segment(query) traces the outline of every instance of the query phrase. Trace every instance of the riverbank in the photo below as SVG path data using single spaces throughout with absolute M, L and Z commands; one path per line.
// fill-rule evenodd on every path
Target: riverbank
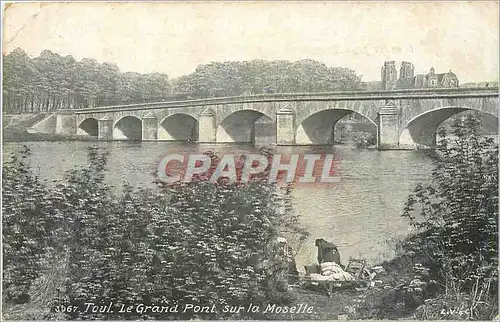
M 3 129 L 3 142 L 23 142 L 46 141 L 76 141 L 74 140 L 83 141 L 96 141 L 98 139 L 84 136 L 69 135 L 51 134 L 32 132 L 30 132 L 26 129 L 18 128 L 14 128 L 10 127 L 10 128 Z
M 418 303 L 414 302 L 409 304 L 400 290 L 400 285 L 411 279 L 411 270 L 407 269 L 412 264 L 405 260 L 406 265 L 401 265 L 401 257 L 390 262 L 385 262 L 381 265 L 387 270 L 377 275 L 370 287 L 342 289 L 335 290 L 329 297 L 323 287 L 310 285 L 292 285 L 288 287 L 294 300 L 285 304 L 271 304 L 260 307 L 259 314 L 248 316 L 253 319 L 266 320 L 330 320 L 375 319 L 414 319 Z M 65 318 L 62 314 L 51 311 L 57 292 L 57 287 L 61 285 L 60 274 L 67 274 L 59 266 L 50 270 L 33 284 L 30 293 L 32 297 L 28 303 L 4 307 L 3 319 L 44 319 Z
M 415 278 L 415 264 L 417 259 L 405 254 L 401 254 L 376 266 L 383 268 L 369 280 L 366 280 L 355 287 L 334 290 L 329 298 L 323 287 L 305 284 L 290 287 L 296 299 L 289 306 L 306 305 L 313 308 L 312 313 L 296 314 L 292 313 L 268 315 L 265 319 L 288 320 L 344 320 L 377 319 L 414 319 L 418 307 L 424 303 L 424 297 L 412 296 L 410 301 L 410 294 L 405 286 L 410 285 Z
M 285 304 L 275 304 L 263 305 L 258 313 L 247 316 L 243 314 L 240 318 L 246 319 L 271 320 L 360 320 L 364 319 L 379 320 L 416 320 L 427 319 L 462 320 L 467 317 L 458 308 L 467 303 L 467 294 L 461 293 L 453 293 L 446 297 L 439 292 L 429 292 L 430 288 L 426 287 L 426 292 L 412 290 L 412 286 L 416 280 L 422 279 L 422 273 L 417 279 L 414 273 L 415 262 L 406 256 L 400 256 L 381 265 L 387 270 L 377 276 L 372 282 L 370 287 L 335 290 L 329 297 L 321 286 L 293 285 L 289 286 L 290 294 L 295 300 Z M 30 292 L 32 296 L 30 302 L 11 306 L 4 306 L 3 319 L 20 320 L 65 319 L 65 315 L 53 311 L 53 304 L 58 294 L 57 288 L 61 283 L 60 275 L 65 273 L 60 268 L 48 271 L 35 283 Z M 495 313 L 488 316 L 496 316 L 493 320 L 498 320 L 498 315 Z
M 37 114 L 28 114 L 10 115 L 2 114 L 2 132 L 3 142 L 25 142 L 48 141 L 72 141 L 76 140 L 83 141 L 94 141 L 98 139 L 86 136 L 68 135 L 64 135 L 53 133 L 42 133 L 36 132 L 31 129 L 34 125 L 48 116 L 46 113 L 39 113 Z

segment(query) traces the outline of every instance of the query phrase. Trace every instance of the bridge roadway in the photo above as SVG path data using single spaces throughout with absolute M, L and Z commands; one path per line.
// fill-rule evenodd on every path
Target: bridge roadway
M 34 126 L 34 130 L 61 134 L 94 136 L 101 140 L 147 140 L 216 142 L 254 142 L 258 144 L 297 145 L 324 145 L 333 143 L 333 128 L 340 119 L 352 113 L 360 114 L 375 126 L 377 133 L 377 145 L 379 149 L 410 149 L 435 146 L 436 130 L 443 121 L 460 112 L 470 110 L 480 111 L 486 116 L 482 118 L 498 131 L 498 115 L 499 95 L 498 88 L 481 88 L 431 89 L 380 91 L 349 91 L 320 93 L 270 94 L 177 101 L 111 106 L 72 110 L 61 110 Z

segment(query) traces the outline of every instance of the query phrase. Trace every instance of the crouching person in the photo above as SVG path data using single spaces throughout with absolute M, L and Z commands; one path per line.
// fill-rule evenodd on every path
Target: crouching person
M 321 266 L 322 263 L 329 262 L 333 262 L 337 264 L 343 269 L 346 268 L 341 264 L 340 255 L 340 254 L 336 245 L 325 240 L 321 238 L 322 239 L 316 239 L 315 244 L 318 249 L 318 262 Z

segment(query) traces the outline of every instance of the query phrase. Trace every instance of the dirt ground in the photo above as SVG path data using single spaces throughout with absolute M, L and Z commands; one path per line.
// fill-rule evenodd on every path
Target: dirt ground
M 326 292 L 320 288 L 312 289 L 307 289 L 300 287 L 293 287 L 292 289 L 297 298 L 294 303 L 288 305 L 289 308 L 293 306 L 300 306 L 308 308 L 311 307 L 312 313 L 291 313 L 269 314 L 265 314 L 265 319 L 280 320 L 346 320 L 348 316 L 350 308 L 349 304 L 356 300 L 360 293 L 353 289 L 335 290 L 330 298 Z

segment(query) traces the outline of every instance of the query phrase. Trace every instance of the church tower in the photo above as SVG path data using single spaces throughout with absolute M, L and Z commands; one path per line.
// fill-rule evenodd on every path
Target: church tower
M 383 66 L 381 70 L 382 89 L 385 90 L 393 90 L 395 87 L 397 80 L 397 73 L 394 61 L 386 61 Z
M 398 82 L 397 83 L 396 88 L 401 89 L 409 89 L 414 87 L 414 66 L 413 64 L 409 62 L 403 61 L 401 64 Z
M 413 64 L 409 62 L 404 61 L 401 63 L 400 72 L 400 79 L 413 79 L 414 75 L 414 68 Z

